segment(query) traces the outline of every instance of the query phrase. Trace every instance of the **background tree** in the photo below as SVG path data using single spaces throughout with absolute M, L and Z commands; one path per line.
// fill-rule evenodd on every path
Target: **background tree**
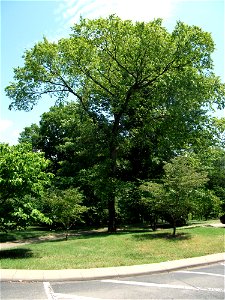
M 19 137 L 18 140 L 19 143 L 31 144 L 32 146 L 33 151 L 36 152 L 41 150 L 39 144 L 40 135 L 39 130 L 39 126 L 36 124 L 32 124 L 28 127 L 25 127 L 23 131 L 21 132 Z M 44 152 L 43 149 L 42 152 Z
M 10 146 L 6 144 L 0 144 L 0 227 L 5 230 L 14 228 L 28 226 L 30 222 L 39 220 L 44 221 L 48 221 L 38 209 L 39 202 L 45 187 L 49 184 L 52 177 L 52 174 L 45 172 L 49 162 L 44 158 L 43 153 L 34 153 L 32 150 L 31 144 L 21 144 L 14 146 Z
M 146 218 L 150 223 L 153 230 L 156 230 L 158 220 L 163 217 L 163 211 L 165 208 L 165 201 L 164 203 L 165 197 L 166 197 L 164 188 L 162 184 L 153 182 L 146 182 L 139 186 L 142 192 L 142 197 L 141 199 L 142 203 L 145 213 Z
M 105 196 L 107 200 L 109 213 L 108 230 L 113 233 L 116 229 L 116 214 L 115 207 L 118 161 L 124 140 L 128 137 L 139 135 L 140 128 L 139 124 L 145 124 L 145 134 L 149 130 L 151 134 L 145 137 L 149 139 L 160 134 L 159 140 L 164 140 L 163 145 L 173 152 L 187 145 L 193 145 L 200 138 L 194 134 L 207 121 L 206 112 L 201 107 L 208 107 L 215 102 L 222 107 L 224 103 L 224 86 L 212 71 L 213 66 L 211 56 L 214 49 L 214 44 L 209 33 L 202 31 L 198 26 L 188 26 L 181 22 L 177 23 L 171 34 L 163 27 L 161 19 L 146 23 L 142 22 L 123 21 L 114 15 L 106 19 L 89 20 L 81 19 L 79 24 L 73 25 L 71 37 L 62 39 L 55 43 L 51 43 L 45 38 L 31 49 L 26 51 L 24 57 L 25 66 L 14 69 L 15 81 L 6 88 L 6 93 L 12 100 L 10 107 L 26 110 L 30 110 L 45 93 L 56 97 L 58 103 L 72 96 L 79 102 L 83 110 L 100 129 L 103 123 L 108 133 L 105 143 L 106 148 L 105 157 L 102 167 L 105 183 Z M 168 131 L 166 137 L 162 136 L 168 126 L 174 129 L 179 127 L 179 131 Z
M 194 210 L 192 212 L 192 216 L 193 216 L 197 219 L 201 219 L 199 220 L 206 219 L 204 220 L 217 218 L 221 215 L 222 211 L 222 206 L 223 200 L 219 198 L 213 190 L 207 189 L 207 184 L 205 189 L 201 189 L 201 188 L 196 190 L 193 196 L 193 206 Z
M 202 152 L 198 154 L 198 156 L 202 163 L 205 167 L 207 169 L 208 173 L 209 180 L 207 184 L 207 188 L 220 199 L 221 208 L 224 213 L 225 211 L 225 149 L 221 147 L 217 146 L 214 146 L 209 148 Z
M 41 118 L 38 128 L 39 133 L 37 139 L 35 133 L 35 140 L 34 147 L 45 153 L 45 157 L 51 162 L 49 168 L 55 175 L 52 184 L 55 188 L 64 190 L 70 187 L 78 188 L 84 193 L 84 204 L 90 208 L 88 216 L 85 214 L 85 221 L 89 224 L 102 224 L 102 220 L 105 220 L 105 216 L 106 200 L 102 201 L 98 192 L 98 187 L 96 183 L 97 178 L 93 179 L 96 173 L 96 166 L 101 163 L 104 157 L 106 134 L 106 130 L 102 126 L 100 130 L 90 117 L 82 111 L 78 103 L 66 103 L 68 104 L 51 107 L 49 112 L 44 113 Z M 32 125 L 31 128 L 28 127 L 21 133 L 20 142 L 23 142 L 25 136 L 27 138 L 27 132 L 32 132 Z M 31 133 L 30 139 L 34 140 Z

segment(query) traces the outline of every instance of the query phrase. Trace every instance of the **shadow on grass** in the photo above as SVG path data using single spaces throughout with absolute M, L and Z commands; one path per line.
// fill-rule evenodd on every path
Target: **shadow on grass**
M 16 236 L 11 234 L 10 235 L 6 233 L 0 233 L 0 242 L 2 243 L 14 241 L 16 240 Z
M 21 249 L 9 249 L 1 250 L 0 253 L 0 259 L 6 259 L 10 258 L 11 259 L 15 259 L 28 258 L 33 257 L 33 253 L 32 250 L 24 248 L 19 248 Z
M 6 232 L 0 232 L 0 242 L 2 243 L 11 242 L 19 240 L 23 240 L 28 239 L 37 238 L 39 237 L 47 234 L 51 232 L 50 231 L 46 231 L 46 229 L 41 227 L 33 227 L 28 229 L 22 230 L 14 230 Z
M 143 240 L 160 239 L 164 239 L 172 242 L 176 242 L 184 240 L 188 240 L 191 239 L 191 234 L 187 233 L 178 233 L 177 235 L 173 236 L 172 234 L 163 232 L 165 233 L 152 233 L 137 235 L 133 235 L 133 237 L 135 240 L 139 240 L 139 241 Z
M 151 232 L 151 230 L 147 229 L 119 229 L 114 233 L 110 233 L 106 231 L 102 232 L 90 232 L 92 231 L 83 232 L 83 231 L 75 233 L 76 234 L 70 233 L 68 239 L 72 238 L 81 239 L 99 238 L 100 237 L 105 238 L 113 236 L 123 235 L 132 234 L 139 234 L 146 233 L 146 234 Z
M 112 236 L 116 236 L 131 235 L 133 239 L 137 240 L 138 241 L 143 240 L 164 239 L 170 241 L 176 242 L 178 241 L 191 239 L 191 235 L 190 233 L 182 232 L 177 233 L 174 237 L 171 233 L 165 232 L 154 232 L 150 229 L 140 229 L 142 230 L 136 229 L 129 230 L 131 229 L 127 230 L 119 230 L 115 233 L 101 232 L 81 232 L 73 233 L 71 232 L 68 237 L 68 241 L 72 240 L 83 239 L 107 238 L 109 238 Z M 48 242 L 55 243 L 53 242 L 66 241 L 65 236 L 61 236 L 60 238 L 56 239 L 49 240 Z
M 72 231 L 74 230 L 69 231 L 68 240 L 81 239 L 109 238 L 112 236 L 127 235 L 132 235 L 134 239 L 138 240 L 151 239 L 167 239 L 172 241 L 175 240 L 175 241 L 189 239 L 191 234 L 187 233 L 178 233 L 174 238 L 171 233 L 166 232 L 153 232 L 151 228 L 128 228 L 118 228 L 117 233 L 108 233 L 107 229 L 99 230 L 80 230 Z M 66 234 L 62 231 L 58 232 L 54 232 L 48 231 L 49 237 L 46 233 L 42 236 L 38 236 L 32 231 L 28 232 L 19 232 L 18 236 L 14 236 L 12 233 L 7 236 L 4 234 L 0 234 L 1 242 L 3 243 L 13 241 L 16 243 L 19 243 L 24 241 L 28 241 L 28 243 L 34 243 L 53 242 L 66 241 Z M 18 237 L 22 237 L 21 241 Z

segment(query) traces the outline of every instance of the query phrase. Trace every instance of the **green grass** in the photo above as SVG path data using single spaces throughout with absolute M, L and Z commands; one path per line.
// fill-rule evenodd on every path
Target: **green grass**
M 1 243 L 13 241 L 23 240 L 28 239 L 38 238 L 43 236 L 51 234 L 51 232 L 50 231 L 46 231 L 46 229 L 39 227 L 29 227 L 28 229 L 24 230 L 17 230 L 9 231 L 8 233 L 2 232 L 0 232 L 0 239 Z
M 28 269 L 60 269 L 89 268 L 144 264 L 155 263 L 165 261 L 199 256 L 222 252 L 224 252 L 224 228 L 197 227 L 195 228 L 183 228 L 177 229 L 177 237 L 173 238 L 171 235 L 171 230 L 160 230 L 153 232 L 145 229 L 135 230 L 120 231 L 116 234 L 98 233 L 86 234 L 70 237 L 68 241 L 64 240 L 51 241 L 28 244 L 20 247 L 2 250 L 0 251 L 1 261 L 1 268 Z

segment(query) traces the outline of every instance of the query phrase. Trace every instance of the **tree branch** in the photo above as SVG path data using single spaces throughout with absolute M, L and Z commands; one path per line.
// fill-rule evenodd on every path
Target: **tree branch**
M 82 70 L 93 82 L 104 90 L 109 94 L 114 97 L 115 95 L 108 89 L 104 86 L 90 74 L 90 71 L 86 70 Z
M 136 77 L 126 68 L 120 63 L 116 57 L 116 53 L 114 56 L 113 53 L 107 48 L 105 48 L 108 55 L 116 62 L 118 66 L 131 76 L 136 80 Z
M 140 83 L 139 83 L 141 88 L 147 87 L 149 85 L 155 81 L 161 76 L 169 70 L 171 65 L 176 61 L 175 57 L 172 61 L 170 61 L 160 73 L 150 80 L 147 79 L 149 78 L 152 76 L 150 75 L 146 76 L 145 78 L 140 81 Z M 144 82 L 147 80 L 148 80 L 146 83 Z

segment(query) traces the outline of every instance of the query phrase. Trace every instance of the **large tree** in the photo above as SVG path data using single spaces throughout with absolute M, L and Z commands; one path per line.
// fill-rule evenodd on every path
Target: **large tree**
M 158 141 L 163 142 L 159 148 L 168 147 L 170 151 L 175 151 L 179 148 L 192 145 L 199 139 L 199 132 L 207 120 L 206 115 L 207 108 L 216 102 L 221 107 L 224 103 L 224 87 L 221 83 L 219 78 L 214 75 L 211 54 L 214 49 L 214 43 L 209 33 L 202 31 L 199 27 L 187 25 L 181 22 L 177 23 L 171 34 L 162 25 L 162 21 L 158 19 L 147 23 L 141 22 L 123 21 L 114 15 L 106 19 L 89 20 L 81 19 L 79 24 L 73 25 L 70 37 L 61 39 L 57 42 L 50 42 L 46 38 L 24 53 L 24 66 L 14 69 L 15 81 L 6 88 L 6 93 L 12 100 L 10 107 L 25 110 L 31 109 L 43 95 L 48 94 L 55 97 L 60 102 L 73 97 L 75 101 L 79 101 L 83 109 L 99 127 L 106 123 L 108 130 L 107 139 L 105 145 L 107 149 L 103 172 L 105 184 L 105 194 L 108 204 L 109 217 L 108 228 L 110 232 L 114 232 L 116 228 L 115 201 L 118 157 L 123 140 L 128 137 L 134 137 L 140 134 L 147 139 L 154 139 L 159 135 Z M 167 128 L 172 130 L 163 136 Z

